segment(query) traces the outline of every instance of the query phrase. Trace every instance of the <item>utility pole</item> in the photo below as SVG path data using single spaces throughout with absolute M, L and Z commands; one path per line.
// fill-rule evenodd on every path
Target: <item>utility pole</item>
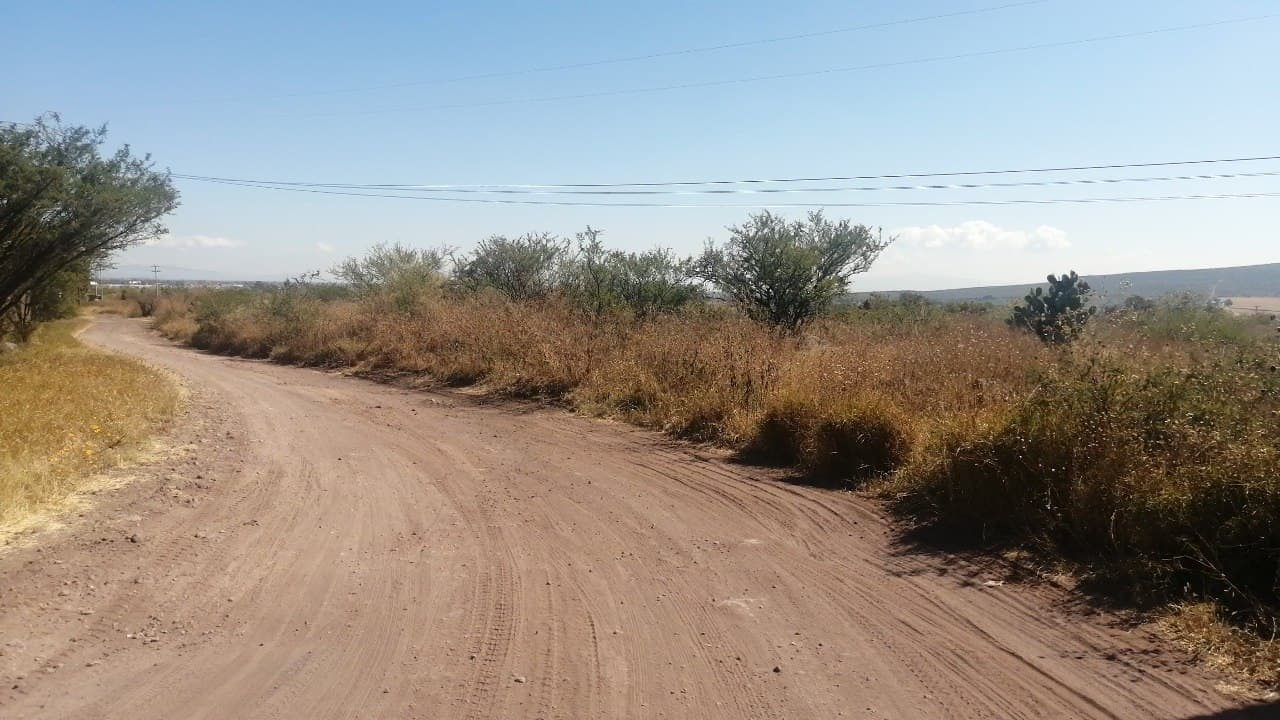
M 153 275 L 153 284 L 157 293 L 159 292 L 158 275 L 160 268 L 158 265 L 153 264 L 151 268 Z

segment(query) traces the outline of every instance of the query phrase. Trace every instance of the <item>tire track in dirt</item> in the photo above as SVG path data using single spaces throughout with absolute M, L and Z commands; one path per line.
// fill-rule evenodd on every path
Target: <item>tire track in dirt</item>
M 165 343 L 131 321 L 103 320 L 85 338 L 183 374 L 196 390 L 194 410 L 176 438 L 184 452 L 143 470 L 141 481 L 104 497 L 84 519 L 32 546 L 0 553 L 0 717 L 12 718 L 574 718 L 585 717 L 748 718 L 837 717 L 914 718 L 1193 718 L 1234 706 L 1213 678 L 1105 615 L 1084 613 L 1051 587 L 989 584 L 991 566 L 903 549 L 879 509 L 854 496 L 784 483 L 777 473 L 733 465 L 718 451 L 681 445 L 634 428 L 570 417 L 558 411 L 403 390 L 314 371 L 205 355 Z

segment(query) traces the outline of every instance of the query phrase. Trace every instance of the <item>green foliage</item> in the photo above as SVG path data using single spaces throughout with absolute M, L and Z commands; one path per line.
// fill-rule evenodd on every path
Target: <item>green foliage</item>
M 491 288 L 513 300 L 533 300 L 545 298 L 564 285 L 568 274 L 569 246 L 567 242 L 547 233 L 529 233 L 515 238 L 494 235 L 481 241 L 474 250 L 460 261 L 454 271 L 454 278 L 462 287 L 473 290 Z
M 1058 278 L 1051 274 L 1047 276 L 1050 291 L 1046 294 L 1040 286 L 1035 288 L 1025 296 L 1025 305 L 1016 305 L 1008 322 L 1010 326 L 1032 332 L 1045 342 L 1051 344 L 1064 344 L 1076 338 L 1087 322 L 1096 313 L 1096 308 L 1087 305 L 1091 292 L 1089 285 L 1080 279 L 1076 272 L 1072 271 Z
M 589 228 L 577 236 L 577 253 L 572 266 L 574 292 L 583 308 L 598 316 L 614 308 L 625 308 L 642 318 L 673 311 L 700 297 L 700 290 L 693 280 L 691 261 L 679 259 L 667 249 L 659 248 L 638 254 L 606 249 L 599 239 L 600 231 Z
M 360 296 L 379 296 L 387 299 L 394 309 L 404 311 L 412 307 L 423 298 L 438 291 L 443 281 L 442 271 L 448 253 L 443 249 L 419 249 L 397 244 L 379 243 L 360 258 L 348 258 L 331 270 L 332 274 L 350 286 Z
M 847 219 L 832 223 L 816 211 L 809 214 L 807 220 L 790 222 L 766 211 L 750 217 L 744 226 L 730 228 L 731 238 L 722 246 L 709 245 L 697 264 L 697 274 L 744 308 L 753 319 L 793 332 L 827 308 L 836 297 L 845 291 L 852 276 L 866 271 L 889 242 L 873 235 L 867 226 L 851 224 Z
M 62 272 L 104 260 L 110 254 L 165 232 L 157 220 L 178 206 L 178 196 L 167 174 L 154 171 L 149 157 L 135 158 L 127 145 L 105 157 L 100 151 L 106 137 L 106 130 L 63 125 L 57 115 L 40 116 L 29 126 L 0 126 L 0 332 L 23 324 L 34 295 L 55 291 L 49 287 Z

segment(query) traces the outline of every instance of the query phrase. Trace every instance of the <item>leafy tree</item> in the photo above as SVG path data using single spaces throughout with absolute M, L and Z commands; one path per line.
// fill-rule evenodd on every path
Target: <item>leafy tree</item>
M 332 274 L 347 284 L 356 292 L 363 295 L 379 294 L 387 297 L 397 309 L 406 310 L 416 303 L 427 293 L 439 287 L 443 278 L 442 272 L 448 251 L 441 248 L 423 249 L 411 248 L 398 243 L 390 245 L 383 243 L 374 246 L 361 258 L 348 258 L 331 270 Z
M 481 241 L 473 251 L 462 259 L 455 268 L 455 280 L 464 287 L 471 289 L 492 288 L 514 300 L 528 300 L 545 298 L 564 284 L 570 258 L 568 243 L 548 233 L 529 233 L 515 238 L 492 236 Z
M 722 247 L 709 244 L 697 265 L 697 274 L 744 308 L 751 317 L 792 332 L 814 317 L 845 291 L 852 276 L 867 271 L 883 249 L 890 243 L 863 225 L 852 225 L 849 220 L 828 221 L 820 211 L 811 212 L 805 221 L 789 221 L 765 211 L 751 217 L 743 226 L 730 228 L 731 237 Z
M 676 310 L 701 295 L 693 276 L 692 261 L 677 258 L 669 249 L 659 248 L 638 254 L 606 249 L 599 240 L 600 231 L 589 228 L 577 236 L 577 254 L 574 260 L 574 289 L 581 303 L 589 312 L 599 315 L 615 307 L 625 307 L 642 318 Z
M 32 300 L 68 269 L 104 261 L 108 255 L 166 232 L 158 219 L 177 207 L 179 198 L 167 173 L 155 172 L 149 156 L 135 157 L 127 145 L 108 155 L 101 153 L 107 130 L 63 125 L 57 115 L 49 113 L 29 125 L 0 126 L 0 331 L 15 330 L 21 335 L 29 334 Z
M 1075 338 L 1096 311 L 1095 307 L 1086 305 L 1092 293 L 1088 283 L 1080 279 L 1075 270 L 1058 278 L 1051 274 L 1047 276 L 1049 290 L 1047 294 L 1042 287 L 1036 287 L 1025 296 L 1025 305 L 1015 306 L 1007 322 L 1012 327 L 1024 329 L 1034 333 L 1043 341 L 1050 344 L 1064 344 Z

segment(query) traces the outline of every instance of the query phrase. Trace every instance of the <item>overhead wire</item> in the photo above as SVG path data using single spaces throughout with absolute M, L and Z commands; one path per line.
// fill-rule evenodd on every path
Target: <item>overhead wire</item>
M 542 196 L 571 195 L 603 196 L 726 195 L 812 193 L 982 189 L 1026 187 L 1040 187 L 1184 181 L 1203 181 L 1280 176 L 1280 171 L 1260 171 L 1256 172 L 1114 178 L 1080 178 L 1008 182 L 931 184 L 875 186 L 749 188 L 676 190 L 558 190 L 497 188 L 493 189 L 407 186 L 385 186 L 350 184 L 306 184 L 307 187 L 356 190 L 396 190 L 402 192 L 436 192 L 465 194 L 533 195 Z M 176 179 L 204 181 L 235 181 L 283 187 L 297 187 L 297 184 L 253 180 L 173 174 Z
M 817 182 L 844 182 L 1036 174 L 1230 164 L 1280 160 L 1280 155 L 1254 155 L 1236 157 L 1162 161 L 1051 166 L 952 171 L 938 171 L 858 175 L 797 177 L 768 179 L 697 180 L 596 183 L 521 184 L 393 184 L 385 183 L 371 184 L 287 181 L 239 178 L 174 173 L 174 177 L 183 179 L 239 181 L 282 186 L 381 190 L 464 191 L 494 192 L 505 189 L 524 190 L 594 189 L 679 187 L 776 184 L 780 185 Z M 951 189 L 947 187 L 930 188 L 926 189 Z
M 515 205 L 528 205 L 582 207 L 673 208 L 735 208 L 828 207 L 855 208 L 1032 205 L 1112 203 L 1188 200 L 1279 198 L 1280 193 L 1257 193 L 1199 194 L 1154 196 L 1035 199 L 1031 198 L 1000 200 L 921 201 L 847 202 L 771 202 L 762 204 L 720 203 L 659 203 L 644 201 L 624 201 L 620 202 L 539 200 L 501 198 L 448 197 L 353 191 L 307 187 L 294 187 L 258 184 L 251 182 L 231 180 L 207 179 L 201 181 L 217 184 L 291 192 L 346 196 L 403 199 L 434 202 Z

